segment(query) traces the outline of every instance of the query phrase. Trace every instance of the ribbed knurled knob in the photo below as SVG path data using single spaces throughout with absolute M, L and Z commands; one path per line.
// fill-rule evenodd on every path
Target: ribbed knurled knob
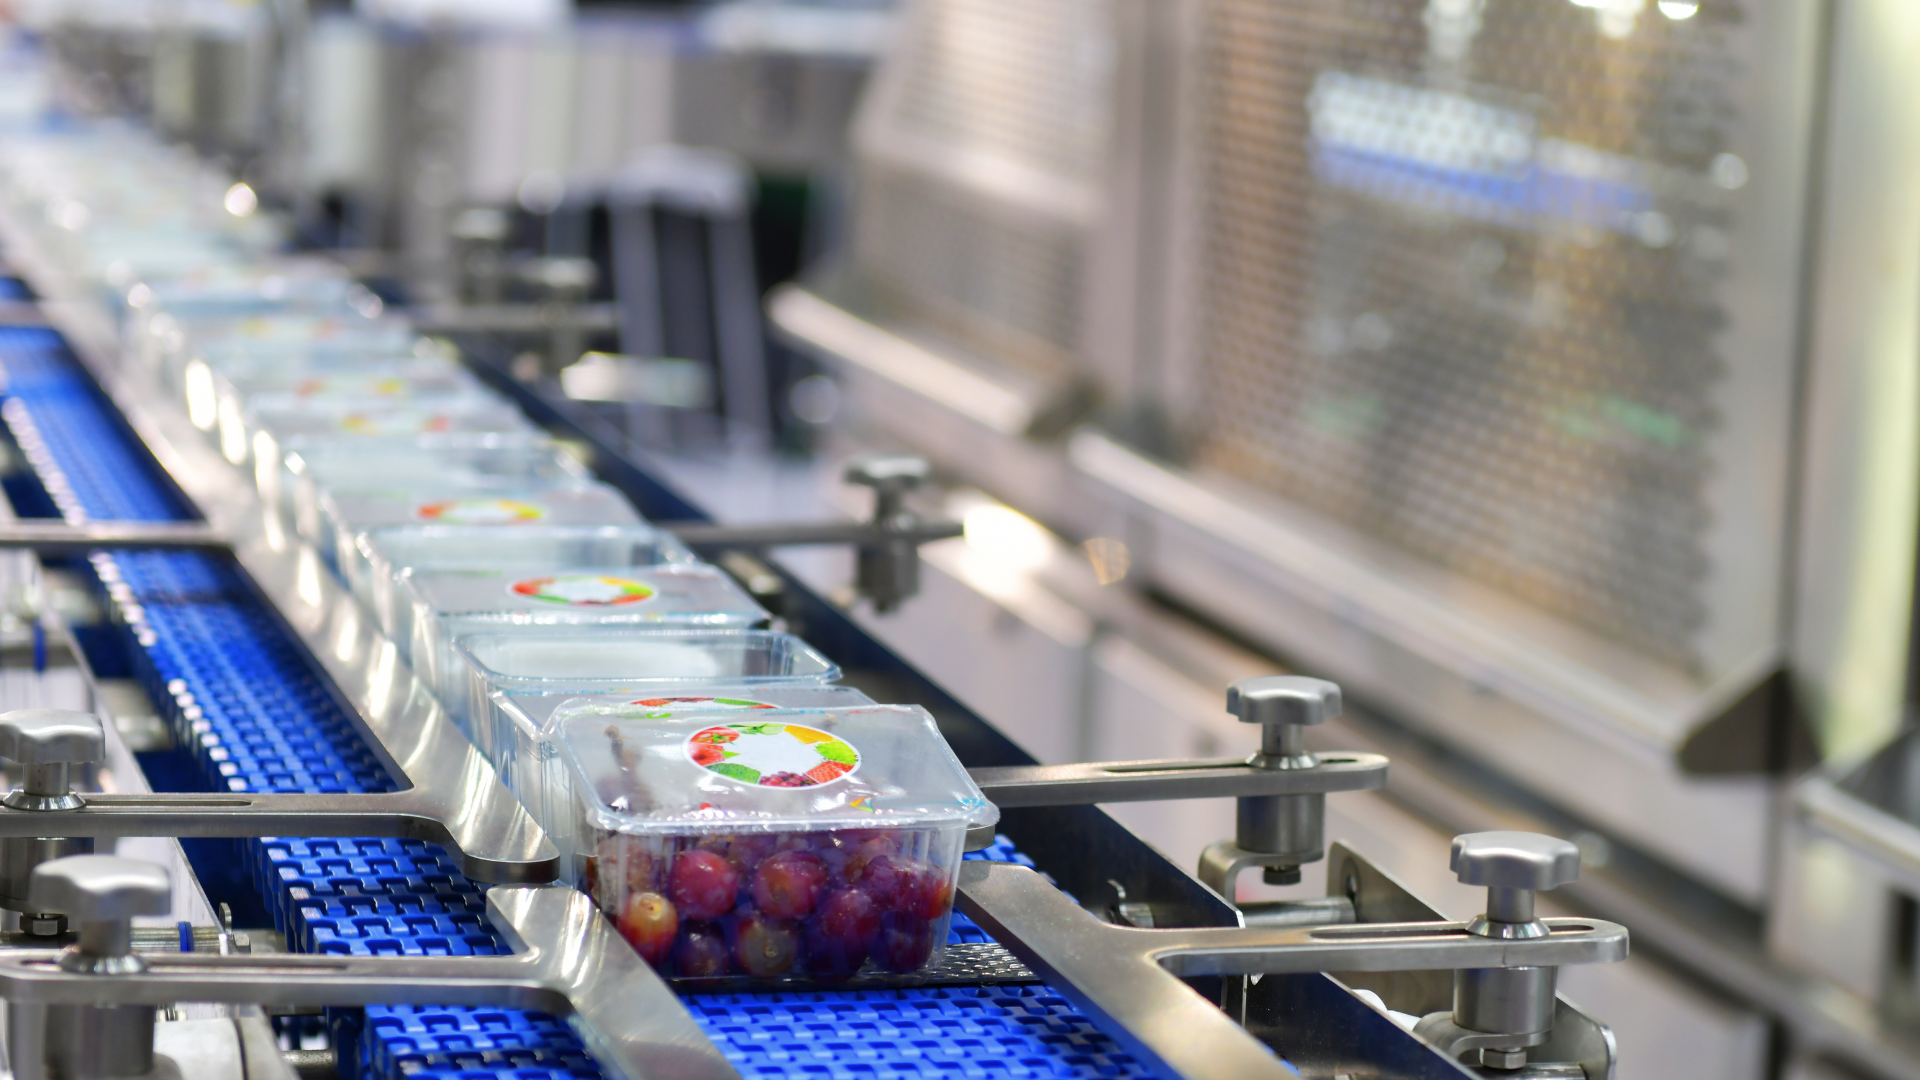
M 45 862 L 34 870 L 30 885 L 30 900 L 40 910 L 65 913 L 74 922 L 122 922 L 141 915 L 165 915 L 171 908 L 170 878 L 163 867 L 147 861 L 108 855 L 79 855 Z
M 84 712 L 56 709 L 25 709 L 0 713 L 0 756 L 25 765 L 99 763 L 104 757 L 103 723 L 99 717 Z
M 1227 692 L 1227 710 L 1243 722 L 1267 725 L 1317 725 L 1342 714 L 1341 690 L 1337 684 L 1324 680 L 1300 676 L 1266 676 L 1239 680 L 1231 684 Z
M 1491 831 L 1457 836 L 1452 843 L 1450 866 L 1463 884 L 1503 889 L 1548 890 L 1577 880 L 1580 872 L 1580 851 L 1573 843 L 1550 836 L 1518 831 Z

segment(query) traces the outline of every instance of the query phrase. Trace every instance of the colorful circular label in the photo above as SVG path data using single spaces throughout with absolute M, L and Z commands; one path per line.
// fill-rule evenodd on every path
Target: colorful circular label
M 633 706 L 638 706 L 653 710 L 663 710 L 659 715 L 671 715 L 673 710 L 727 711 L 760 710 L 777 708 L 773 704 L 746 699 L 696 696 L 669 696 L 633 700 L 626 704 Z
M 639 581 L 623 578 L 589 574 L 567 574 L 519 581 L 509 585 L 512 594 L 526 598 L 571 606 L 610 606 L 637 603 L 655 596 L 655 590 Z
M 342 416 L 338 422 L 339 430 L 347 433 L 366 435 L 402 435 L 443 433 L 453 430 L 453 419 L 445 414 L 404 412 L 389 414 L 371 414 L 354 412 Z
M 688 737 L 684 747 L 688 760 L 715 773 L 743 783 L 772 787 L 804 787 L 833 782 L 858 770 L 860 755 L 849 743 L 825 731 L 803 725 L 743 722 L 708 727 Z
M 415 515 L 421 520 L 435 523 L 469 525 L 499 525 L 518 524 L 538 520 L 546 516 L 546 510 L 532 504 L 514 500 L 494 498 L 466 498 L 421 505 Z

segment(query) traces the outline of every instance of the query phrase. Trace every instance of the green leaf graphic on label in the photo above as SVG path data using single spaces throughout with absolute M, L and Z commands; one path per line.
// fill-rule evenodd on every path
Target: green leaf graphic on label
M 736 730 L 747 734 L 762 735 L 771 735 L 780 733 L 784 728 L 784 724 L 736 724 L 731 726 Z
M 753 783 L 757 782 L 760 776 L 760 772 L 749 767 L 728 762 L 723 762 L 709 766 L 710 771 L 742 782 Z
M 851 766 L 858 762 L 858 756 L 851 746 L 841 740 L 836 739 L 816 744 L 816 748 L 823 759 L 842 763 Z

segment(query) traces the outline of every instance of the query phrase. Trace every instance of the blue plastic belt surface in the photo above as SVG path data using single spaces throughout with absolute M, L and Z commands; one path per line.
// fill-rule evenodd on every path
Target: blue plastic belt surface
M 138 611 L 125 631 L 135 673 L 215 790 L 337 792 L 387 790 L 390 782 L 302 652 L 223 555 L 120 551 L 95 557 L 95 566 L 125 584 Z M 1131 1078 L 1149 1074 L 1044 985 L 928 989 L 689 995 L 685 1002 L 703 1028 L 749 1080 L 866 1080 L 898 1076 Z M 263 839 L 243 842 L 245 869 L 292 949 L 358 955 L 474 955 L 508 951 L 485 917 L 483 893 L 434 845 L 391 839 Z M 7 378 L 1 413 L 65 513 L 100 519 L 176 520 L 188 516 L 167 482 L 57 336 L 43 329 L 0 328 L 0 364 Z M 459 1080 L 586 1080 L 602 1075 L 565 1023 L 521 1010 L 462 1007 L 375 1006 L 329 1011 L 343 1076 Z M 950 941 L 988 941 L 978 927 L 956 913 Z M 1030 862 L 1002 838 L 992 849 L 968 857 Z

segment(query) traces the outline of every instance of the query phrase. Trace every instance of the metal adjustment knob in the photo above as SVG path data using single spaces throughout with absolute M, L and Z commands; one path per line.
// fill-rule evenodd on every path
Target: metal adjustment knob
M 871 525 L 877 532 L 898 532 L 910 528 L 917 520 L 905 506 L 906 495 L 926 481 L 932 472 L 928 460 L 921 455 L 880 453 L 854 458 L 847 463 L 844 474 L 846 482 L 871 488 L 875 494 Z M 859 546 L 857 550 L 855 584 L 859 592 L 871 599 L 877 612 L 885 613 L 896 609 L 902 600 L 919 592 L 920 574 L 918 544 L 904 537 Z
M 52 709 L 26 709 L 0 713 L 0 756 L 25 766 L 23 785 L 7 795 L 3 804 L 11 809 L 36 810 L 71 810 L 84 805 L 81 797 L 72 791 L 72 766 L 100 762 L 104 757 L 104 728 L 99 717 L 79 711 Z
M 1227 710 L 1243 722 L 1262 725 L 1262 748 L 1247 761 L 1252 767 L 1276 770 L 1312 769 L 1319 763 L 1304 747 L 1304 727 L 1325 723 L 1343 712 L 1339 685 L 1325 680 L 1296 676 L 1269 676 L 1241 680 L 1228 686 Z M 1299 865 L 1323 858 L 1325 794 L 1248 797 L 1237 799 L 1235 844 L 1243 850 L 1281 858 L 1264 868 L 1264 880 L 1270 884 L 1294 884 L 1300 880 Z
M 1469 923 L 1467 931 L 1478 936 L 1509 939 L 1534 939 L 1548 936 L 1551 930 L 1535 917 L 1535 893 L 1578 880 L 1581 854 L 1575 845 L 1551 836 L 1513 831 L 1465 834 L 1453 840 L 1450 865 L 1462 883 L 1488 888 L 1486 912 Z M 1555 1012 L 1557 967 L 1517 967 L 1456 970 L 1451 1024 L 1466 1031 L 1486 1034 L 1475 1041 L 1482 1066 L 1512 1070 L 1526 1065 L 1528 1047 L 1544 1044 L 1551 1031 Z
M 81 855 L 48 862 L 33 871 L 29 897 L 39 908 L 67 912 L 79 928 L 79 942 L 62 953 L 59 966 L 70 972 L 109 978 L 143 971 L 146 967 L 131 949 L 131 919 L 140 915 L 164 915 L 170 910 L 171 886 L 166 869 L 153 863 L 114 856 Z M 59 1077 L 142 1077 L 152 1071 L 155 1010 L 152 1006 L 46 1005 L 43 1044 L 47 1075 Z M 10 1035 L 32 1015 L 16 1005 L 9 1005 Z
M 24 766 L 23 784 L 0 801 L 9 810 L 42 812 L 71 811 L 84 806 L 84 798 L 72 790 L 73 766 L 101 762 L 104 757 L 104 731 L 101 719 L 85 712 L 51 709 L 29 709 L 0 713 L 0 756 Z M 35 868 L 49 861 L 94 851 L 92 838 L 26 836 L 0 839 L 0 908 L 21 912 L 20 929 L 29 935 L 51 937 L 66 933 L 66 923 L 59 910 L 35 907 L 29 897 L 29 884 Z
M 1547 928 L 1534 918 L 1534 893 L 1577 881 L 1580 869 L 1579 848 L 1567 841 L 1539 834 L 1514 831 L 1497 831 L 1461 835 L 1452 841 L 1450 866 L 1462 884 L 1488 887 L 1486 911 L 1469 926 L 1470 933 L 1503 938 L 1531 938 L 1547 936 Z
M 164 867 L 145 861 L 109 855 L 81 855 L 51 861 L 36 868 L 30 880 L 29 899 L 41 909 L 65 912 L 78 927 L 79 942 L 62 960 L 63 968 L 106 974 L 139 971 L 144 967 L 131 951 L 131 920 L 134 916 L 167 914 L 171 905 L 171 882 Z

